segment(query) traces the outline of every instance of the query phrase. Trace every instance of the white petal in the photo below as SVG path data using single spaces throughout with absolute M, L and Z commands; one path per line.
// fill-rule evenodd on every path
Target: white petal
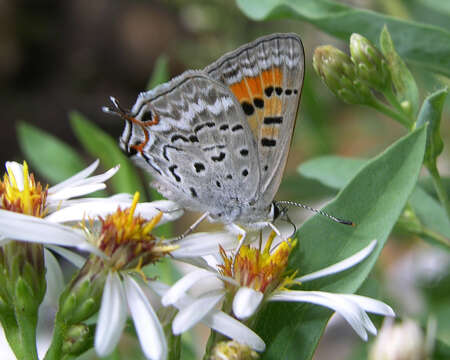
M 176 282 L 170 289 L 162 298 L 161 301 L 164 306 L 174 305 L 181 297 L 183 297 L 190 288 L 197 283 L 202 280 L 209 277 L 216 277 L 216 274 L 202 269 L 200 270 L 196 270 L 189 273 Z
M 238 342 L 249 346 L 256 351 L 261 352 L 265 350 L 265 343 L 257 334 L 237 320 L 221 311 L 213 311 L 205 316 L 202 320 L 202 322 L 211 328 Z
M 48 250 L 44 248 L 44 252 L 46 272 L 45 274 L 46 280 L 46 293 L 44 298 L 43 303 L 50 306 L 55 309 L 58 307 L 58 302 L 59 296 L 62 292 L 64 288 L 64 277 L 60 266 L 57 260 L 52 253 Z
M 107 356 L 113 351 L 117 344 L 124 328 L 127 316 L 127 311 L 125 293 L 122 282 L 116 272 L 110 272 L 108 275 L 103 292 L 102 298 L 95 335 L 95 347 L 96 351 L 99 356 Z
M 395 317 L 395 313 L 391 307 L 383 302 L 378 300 L 363 296 L 351 294 L 342 294 L 340 295 L 348 299 L 357 303 L 362 308 L 367 312 L 381 315 Z
M 218 253 L 219 245 L 220 245 L 226 250 L 231 250 L 235 248 L 237 244 L 237 236 L 228 232 L 221 231 L 223 232 L 203 233 L 196 233 L 189 235 L 177 242 L 180 247 L 171 253 L 174 257 L 195 257 Z
M 197 299 L 192 303 L 188 306 L 180 310 L 174 319 L 172 325 L 173 334 L 178 335 L 188 330 L 195 325 L 208 313 L 222 300 L 224 296 L 224 292 L 214 292 L 203 296 Z
M 128 303 L 129 308 L 137 333 L 142 349 L 147 358 L 154 360 L 165 360 L 167 356 L 168 350 L 165 334 L 157 316 L 148 300 L 142 290 L 133 278 L 129 276 L 125 276 L 124 278 Z
M 65 189 L 83 187 L 90 185 L 101 184 L 105 181 L 112 177 L 119 169 L 119 164 L 113 168 L 109 169 L 109 170 L 102 174 L 89 177 L 80 177 L 76 179 L 73 177 L 61 183 L 56 186 L 49 189 L 49 199 L 55 199 L 60 198 L 58 199 L 64 198 L 59 194 L 65 191 Z M 61 184 L 65 184 L 62 187 Z
M 261 303 L 264 297 L 263 293 L 247 287 L 241 287 L 237 292 L 234 297 L 233 302 L 233 312 L 239 320 L 246 319 L 253 315 Z
M 62 247 L 54 245 L 46 245 L 46 248 L 48 248 L 57 253 L 57 254 L 61 256 L 74 265 L 75 267 L 80 268 L 85 264 L 86 260 L 86 258 L 72 251 Z
M 11 175 L 12 174 L 16 182 L 17 186 L 20 191 L 23 191 L 24 187 L 24 186 L 23 165 L 13 161 L 14 162 L 6 162 L 6 168 L 9 175 Z
M 373 240 L 370 244 L 363 249 L 351 256 L 335 264 L 307 275 L 305 275 L 295 279 L 294 281 L 305 282 L 313 280 L 322 277 L 328 276 L 348 269 L 354 266 L 362 261 L 372 253 L 377 244 L 377 240 Z
M 87 242 L 83 233 L 69 227 L 58 224 L 55 224 L 39 218 L 18 213 L 8 211 L 0 209 L 0 234 L 8 238 L 25 241 L 49 244 L 68 246 L 86 247 Z
M 363 340 L 367 341 L 368 338 L 366 330 L 364 312 L 356 303 L 352 302 L 337 294 L 315 291 L 281 291 L 271 296 L 270 301 L 281 301 L 304 302 L 320 305 L 332 309 L 345 318 L 355 331 Z
M 80 221 L 86 218 L 86 217 L 93 218 L 100 216 L 104 217 L 113 213 L 119 208 L 124 209 L 131 207 L 132 201 L 113 201 L 109 198 L 99 199 L 86 202 L 80 202 L 56 211 L 46 217 L 46 220 L 53 222 L 69 222 Z M 151 202 L 149 203 L 141 203 L 137 205 L 135 215 L 140 215 L 147 219 L 150 219 L 160 213 L 159 208 L 153 204 L 158 202 Z M 174 219 L 182 214 L 182 210 L 166 214 L 163 214 L 162 218 L 158 224 L 160 225 L 165 223 Z
M 74 175 L 56 185 L 49 188 L 49 194 L 55 193 L 61 189 L 74 184 L 78 182 L 79 180 L 84 179 L 94 172 L 97 167 L 99 163 L 99 160 L 97 159 L 90 165 L 86 168 Z
M 70 198 L 82 196 L 97 191 L 105 189 L 106 185 L 103 183 L 96 183 L 92 184 L 88 184 L 79 186 L 69 187 L 64 188 L 57 192 L 48 196 L 48 201 L 51 203 L 56 203 L 62 200 L 68 199 Z

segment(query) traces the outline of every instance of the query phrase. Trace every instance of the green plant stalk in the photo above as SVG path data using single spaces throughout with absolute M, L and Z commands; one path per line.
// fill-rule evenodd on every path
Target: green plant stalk
M 448 218 L 450 221 L 450 205 L 446 191 L 443 184 L 438 170 L 435 163 L 431 164 L 433 165 L 428 165 L 427 168 L 431 175 L 433 180 L 433 183 L 439 199 L 446 212 Z
M 181 335 L 176 336 L 171 333 L 171 323 L 169 323 L 169 324 L 165 326 L 164 331 L 165 332 L 168 343 L 168 353 L 167 360 L 179 360 L 181 357 Z
M 414 117 L 410 117 L 405 111 L 399 102 L 392 89 L 391 86 L 387 86 L 389 87 L 382 93 L 385 97 L 394 108 L 395 108 L 404 116 L 406 115 L 409 120 L 408 121 L 408 128 L 412 130 L 412 127 L 415 122 L 415 118 Z
M 420 235 L 428 237 L 432 239 L 438 243 L 442 245 L 448 249 L 450 249 L 450 240 L 438 233 L 431 230 L 427 228 L 423 228 L 419 235 L 420 237 Z
M 18 327 L 19 337 L 21 344 L 21 351 L 23 352 L 23 356 L 17 358 L 20 360 L 22 359 L 27 360 L 38 359 L 37 349 L 36 344 L 36 335 L 37 319 L 37 315 L 32 315 L 26 312 L 19 308 L 15 304 L 15 315 Z
M 43 360 L 58 360 L 63 358 L 63 353 L 62 348 L 65 334 L 67 329 L 67 325 L 60 317 L 60 313 L 58 310 L 55 320 L 53 335 L 51 344 Z
M 12 311 L 7 314 L 2 314 L 1 321 L 4 330 L 5 336 L 9 344 L 17 359 L 26 359 L 27 354 L 24 350 L 22 346 L 21 335 L 15 318 Z
M 403 114 L 395 111 L 393 109 L 377 100 L 373 99 L 368 105 L 371 106 L 380 112 L 396 120 L 406 127 L 407 129 L 411 129 L 411 123 L 410 119 Z

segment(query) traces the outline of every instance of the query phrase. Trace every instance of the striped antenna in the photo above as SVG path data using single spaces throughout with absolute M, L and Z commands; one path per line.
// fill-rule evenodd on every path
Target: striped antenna
M 275 205 L 284 205 L 300 207 L 319 214 L 331 219 L 332 220 L 338 223 L 344 224 L 347 225 L 354 226 L 356 225 L 354 222 L 338 218 L 327 213 L 321 210 L 315 209 L 309 206 L 299 203 L 291 201 L 277 201 L 276 200 Z

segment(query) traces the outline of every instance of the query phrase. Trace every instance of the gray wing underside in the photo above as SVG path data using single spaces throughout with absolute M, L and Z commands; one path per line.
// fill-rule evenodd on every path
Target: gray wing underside
M 167 198 L 176 201 L 186 208 L 218 214 L 228 208 L 232 209 L 239 205 L 250 202 L 255 198 L 259 181 L 259 169 L 257 163 L 257 152 L 254 140 L 241 108 L 229 89 L 200 72 L 187 72 L 167 83 L 141 95 L 133 109 L 137 119 L 147 106 L 158 115 L 159 123 L 149 127 L 149 138 L 142 154 L 135 154 L 136 161 L 154 176 L 154 186 Z
M 273 34 L 258 39 L 225 55 L 203 70 L 209 75 L 232 89 L 238 84 L 244 84 L 248 90 L 249 99 L 243 98 L 238 101 L 250 101 L 261 95 L 265 106 L 261 109 L 254 107 L 255 112 L 247 117 L 254 135 L 258 151 L 258 161 L 261 175 L 259 189 L 261 196 L 259 200 L 266 204 L 272 202 L 279 187 L 286 163 L 295 124 L 304 77 L 304 52 L 300 38 L 295 34 Z M 265 91 L 269 86 L 281 87 L 282 93 L 278 94 L 273 90 L 269 97 Z M 262 90 L 262 94 L 256 94 L 251 83 L 255 80 Z M 276 69 L 281 70 L 282 77 L 281 82 L 277 83 Z M 282 119 L 282 123 L 265 123 L 270 119 Z M 265 72 L 268 76 L 260 76 Z

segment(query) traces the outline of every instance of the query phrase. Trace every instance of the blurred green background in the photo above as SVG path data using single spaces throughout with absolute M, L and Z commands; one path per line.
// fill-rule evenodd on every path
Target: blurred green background
M 117 140 L 124 126 L 119 119 L 102 113 L 101 107 L 107 104 L 109 95 L 116 96 L 124 107 L 131 107 L 140 91 L 145 90 L 156 63 L 162 54 L 166 56 L 170 78 L 190 68 L 202 68 L 226 52 L 261 35 L 277 32 L 296 32 L 302 37 L 306 53 L 306 76 L 298 120 L 283 183 L 277 198 L 300 201 L 318 206 L 336 192 L 316 182 L 300 177 L 296 170 L 299 164 L 320 155 L 328 154 L 357 157 L 370 157 L 379 153 L 406 132 L 399 124 L 371 109 L 342 103 L 326 88 L 311 68 L 314 47 L 331 44 L 347 52 L 348 41 L 344 42 L 324 33 L 308 23 L 284 19 L 256 22 L 249 20 L 231 0 L 110 1 L 104 0 L 50 1 L 25 1 L 3 0 L 0 4 L 0 68 L 2 127 L 0 134 L 0 161 L 26 159 L 19 145 L 16 126 L 25 123 L 37 127 L 78 149 L 86 163 L 92 160 L 78 141 L 69 122 L 69 111 L 76 110 Z M 450 299 L 448 257 L 420 241 L 398 235 L 387 243 L 376 270 L 362 290 L 373 296 L 388 299 L 401 314 L 421 319 L 424 324 L 431 309 L 444 307 L 443 314 L 450 317 L 450 312 L 441 299 Z M 356 7 L 373 10 L 399 18 L 437 25 L 450 31 L 450 2 L 443 0 L 355 0 L 340 2 Z M 348 327 L 341 328 L 343 322 L 333 321 L 316 354 L 315 359 L 332 359 L 364 358 L 365 348 L 353 337 Z M 408 64 L 419 84 L 421 98 L 449 83 L 446 78 L 427 72 Z M 440 128 L 446 146 L 438 164 L 441 174 L 448 177 L 450 173 L 450 106 L 447 100 Z M 176 226 L 175 233 L 181 233 L 192 221 L 188 216 Z M 36 171 L 39 178 L 51 182 L 44 173 Z M 412 287 L 402 291 L 395 287 L 408 284 Z M 105 146 L 103 139 L 98 139 L 98 147 Z M 147 187 L 147 198 L 153 197 Z M 356 350 L 348 339 L 354 339 Z

